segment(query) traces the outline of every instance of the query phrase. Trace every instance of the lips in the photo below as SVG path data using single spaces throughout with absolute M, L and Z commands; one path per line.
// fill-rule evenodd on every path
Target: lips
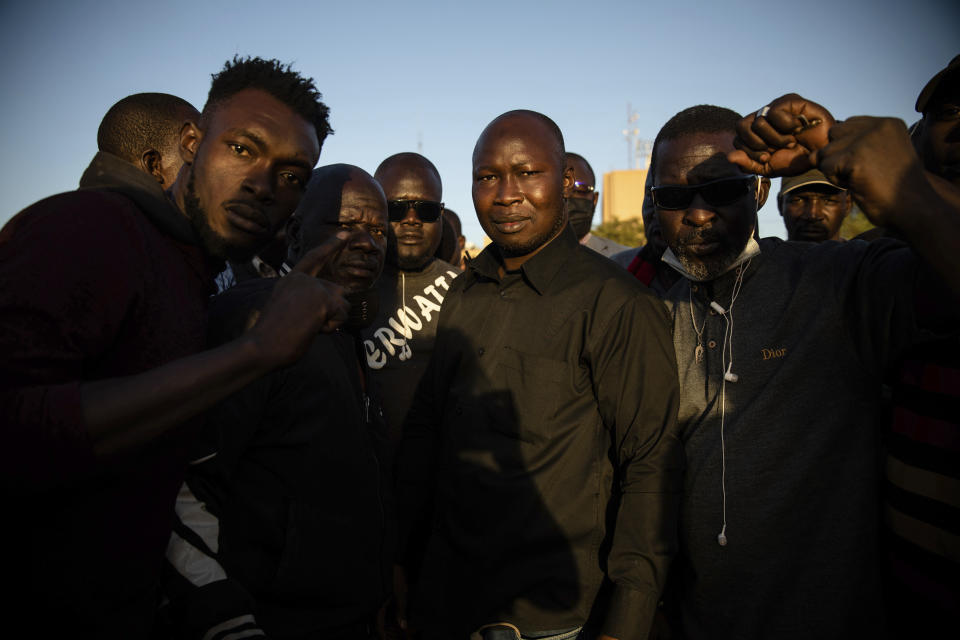
M 491 223 L 500 233 L 507 234 L 511 234 L 519 232 L 526 226 L 530 219 L 524 216 L 511 216 L 513 217 L 491 218 Z
M 270 227 L 268 215 L 256 204 L 244 201 L 229 201 L 222 206 L 227 213 L 227 221 L 234 227 L 246 233 L 260 236 L 270 233 Z
M 410 245 L 419 244 L 422 242 L 424 237 L 422 233 L 415 231 L 407 231 L 407 232 L 396 233 L 397 242 L 400 244 Z
M 718 250 L 721 246 L 721 242 L 719 237 L 712 233 L 695 232 L 680 241 L 680 244 L 692 254 L 700 256 L 710 254 Z
M 720 246 L 720 242 L 699 242 L 695 243 L 686 244 L 688 250 L 692 253 L 699 256 L 708 255 L 716 251 Z
M 822 225 L 813 223 L 798 226 L 795 231 L 795 235 L 799 238 L 813 241 L 826 239 L 827 235 L 827 229 Z
M 342 267 L 349 270 L 369 274 L 375 273 L 379 268 L 380 264 L 376 261 L 351 261 L 342 263 Z

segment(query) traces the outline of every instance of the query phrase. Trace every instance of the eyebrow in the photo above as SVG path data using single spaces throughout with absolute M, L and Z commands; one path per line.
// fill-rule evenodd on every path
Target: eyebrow
M 227 132 L 233 135 L 246 137 L 262 149 L 269 146 L 262 136 L 248 129 L 234 129 Z M 309 171 L 314 167 L 304 160 L 294 157 L 280 159 L 280 164 L 290 165 L 302 168 Z

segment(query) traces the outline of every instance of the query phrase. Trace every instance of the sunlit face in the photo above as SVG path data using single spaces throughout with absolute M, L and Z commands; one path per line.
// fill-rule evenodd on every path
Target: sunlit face
M 300 255 L 338 234 L 342 236 L 344 231 L 349 233 L 346 246 L 324 269 L 319 276 L 341 285 L 350 293 L 370 289 L 382 271 L 387 247 L 387 214 L 386 199 L 380 186 L 372 177 L 361 171 L 354 171 L 343 185 L 339 200 L 339 210 L 328 207 L 324 210 L 324 202 L 312 202 L 309 191 L 301 207 L 303 220 L 291 235 L 294 253 Z M 310 210 L 315 203 L 317 211 Z
M 210 115 L 203 131 L 190 127 L 181 138 L 181 148 L 190 167 L 182 197 L 183 209 L 199 233 L 208 252 L 217 257 L 240 260 L 247 259 L 273 238 L 277 229 L 293 212 L 303 194 L 313 166 L 319 157 L 319 145 L 314 127 L 290 108 L 263 91 L 248 88 L 227 99 Z
M 415 209 L 410 208 L 402 220 L 389 222 L 388 259 L 401 270 L 408 271 L 421 269 L 433 260 L 442 238 L 442 219 L 427 223 L 419 218 Z M 377 177 L 388 201 L 419 201 L 442 202 L 442 183 L 430 167 L 414 159 L 399 159 L 378 170 Z
M 755 197 L 748 189 L 742 198 L 726 206 L 712 206 L 698 192 L 687 209 L 668 210 L 657 207 L 662 237 L 689 273 L 698 279 L 712 279 L 724 272 L 744 249 L 754 229 L 758 205 Z M 726 154 L 733 150 L 734 132 L 724 133 L 699 133 L 663 141 L 658 145 L 654 186 L 684 186 L 701 184 L 725 178 L 734 178 L 745 175 L 738 166 L 727 161 Z
M 564 190 L 572 186 L 572 171 L 566 171 L 563 155 L 559 153 L 556 137 L 547 124 L 531 114 L 519 113 L 502 116 L 491 123 L 480 136 L 473 154 L 473 200 L 480 224 L 492 241 L 509 257 L 530 257 L 558 234 L 566 223 L 563 199 Z
M 844 190 L 822 184 L 812 184 L 792 190 L 781 196 L 779 205 L 783 217 L 789 240 L 820 242 L 839 239 L 841 226 L 852 205 L 852 201 Z

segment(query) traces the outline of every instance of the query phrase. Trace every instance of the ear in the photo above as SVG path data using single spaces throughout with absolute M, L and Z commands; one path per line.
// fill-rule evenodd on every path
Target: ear
M 845 191 L 844 194 L 845 203 L 844 214 L 844 218 L 848 216 L 851 213 L 853 205 L 853 197 L 850 191 Z
M 599 192 L 595 190 L 594 190 L 592 198 L 593 202 L 593 206 L 595 210 L 598 203 L 599 196 Z
M 568 198 L 571 193 L 574 181 L 574 168 L 571 166 L 566 166 L 563 173 L 563 196 Z
M 164 178 L 161 171 L 161 155 L 158 150 L 151 148 L 144 151 L 140 158 L 140 169 L 146 173 L 152 175 L 162 187 L 164 185 Z
M 757 201 L 758 205 L 757 208 L 758 210 L 763 207 L 767 200 L 771 186 L 771 180 L 767 177 L 761 177 L 759 185 L 759 191 Z
M 203 137 L 203 132 L 195 122 L 187 121 L 181 128 L 179 136 L 179 152 L 181 157 L 185 164 L 192 164 L 195 158 L 200 143 Z

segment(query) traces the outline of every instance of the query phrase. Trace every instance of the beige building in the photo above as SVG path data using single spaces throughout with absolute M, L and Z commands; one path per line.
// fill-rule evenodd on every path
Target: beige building
M 641 219 L 642 206 L 647 169 L 634 169 L 632 170 L 619 170 L 608 172 L 603 175 L 602 207 L 600 224 L 603 224 L 617 220 Z

